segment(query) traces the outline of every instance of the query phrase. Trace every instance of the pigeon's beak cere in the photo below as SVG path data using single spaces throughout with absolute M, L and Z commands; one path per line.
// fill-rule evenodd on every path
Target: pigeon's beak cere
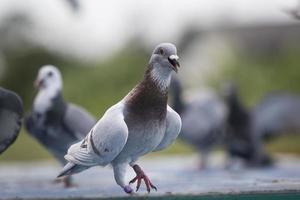
M 35 79 L 34 86 L 36 89 L 37 89 L 41 87 L 42 84 L 43 86 L 43 80 L 39 79 L 37 79 L 36 81 Z
M 168 58 L 168 59 L 172 66 L 172 69 L 177 73 L 178 72 L 178 68 L 176 67 L 180 67 L 180 65 L 178 61 L 179 57 L 176 55 L 170 55 Z

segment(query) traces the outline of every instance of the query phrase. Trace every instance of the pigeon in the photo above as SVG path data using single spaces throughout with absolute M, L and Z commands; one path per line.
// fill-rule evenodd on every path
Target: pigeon
M 6 89 L 0 87 L 0 154 L 2 154 L 8 147 L 14 143 L 19 134 L 22 122 L 23 114 L 23 104 L 21 98 L 15 93 Z
M 186 103 L 182 96 L 182 87 L 180 81 L 174 77 L 171 82 L 171 88 L 170 88 L 173 105 L 175 111 L 179 113 L 182 119 L 182 127 L 181 132 L 179 137 L 183 140 L 195 147 L 201 154 L 200 169 L 205 169 L 208 164 L 208 155 L 212 148 L 218 146 L 222 142 L 224 134 L 227 112 L 226 107 L 221 98 L 218 97 L 218 95 L 211 91 L 206 91 L 194 93 L 189 99 Z
M 253 110 L 253 127 L 255 134 L 262 138 L 265 141 L 279 136 L 282 134 L 290 132 L 299 132 L 300 128 L 300 96 L 298 95 L 286 93 L 274 92 L 267 95 L 257 104 Z
M 170 145 L 177 137 L 181 128 L 181 121 L 180 117 L 167 103 L 168 88 L 170 83 L 172 70 L 177 72 L 179 66 L 177 52 L 175 45 L 168 43 L 161 43 L 154 49 L 142 81 L 133 88 L 121 101 L 109 108 L 88 134 L 86 138 L 80 142 L 73 145 L 69 148 L 68 153 L 65 157 L 68 163 L 57 177 L 61 177 L 75 174 L 94 166 L 102 166 L 111 165 L 113 169 L 115 181 L 125 192 L 131 194 L 133 190 L 130 185 L 137 181 L 136 191 L 138 191 L 143 180 L 149 193 L 151 189 L 157 189 L 143 170 L 137 163 L 138 158 L 146 154 L 164 149 Z M 128 165 L 132 167 L 136 175 L 127 185 L 125 179 L 126 169 Z
M 39 70 L 35 85 L 39 90 L 37 95 L 34 100 L 32 113 L 25 119 L 25 125 L 28 133 L 32 136 L 48 150 L 62 165 L 66 164 L 64 157 L 69 147 L 70 146 L 84 138 L 96 122 L 95 118 L 82 108 L 74 104 L 65 101 L 62 95 L 62 85 L 63 85 L 60 71 L 55 66 L 49 65 L 45 65 Z M 63 180 L 66 187 L 72 186 L 70 179 Z
M 232 83 L 230 83 L 225 86 L 223 93 L 228 109 L 228 115 L 226 125 L 226 129 L 225 140 L 224 144 L 227 152 L 231 158 L 239 158 L 245 161 L 248 166 L 255 166 L 257 167 L 262 166 L 268 166 L 272 164 L 272 160 L 269 155 L 265 152 L 261 138 L 254 132 L 254 120 L 252 111 L 247 109 L 242 103 L 240 99 L 236 85 Z

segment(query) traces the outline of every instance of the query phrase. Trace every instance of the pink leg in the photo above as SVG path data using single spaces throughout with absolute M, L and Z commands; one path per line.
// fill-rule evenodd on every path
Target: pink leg
M 133 168 L 136 174 L 136 177 L 132 179 L 129 183 L 131 184 L 137 181 L 136 191 L 138 191 L 140 187 L 142 179 L 144 180 L 148 193 L 150 192 L 151 188 L 156 190 L 157 192 L 157 189 L 152 183 L 145 173 L 144 172 L 140 167 L 141 166 L 135 165 L 134 164 Z

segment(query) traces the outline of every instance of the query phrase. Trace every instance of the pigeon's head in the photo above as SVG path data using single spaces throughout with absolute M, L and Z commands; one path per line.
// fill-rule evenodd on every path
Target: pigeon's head
M 154 68 L 160 68 L 160 71 L 164 72 L 168 72 L 170 73 L 173 69 L 176 73 L 178 71 L 178 67 L 180 67 L 178 60 L 179 58 L 177 55 L 177 51 L 176 46 L 170 43 L 161 43 L 155 48 L 150 59 L 150 63 L 153 67 Z
M 37 79 L 36 80 L 34 84 L 36 88 L 40 89 L 47 89 L 60 90 L 62 87 L 62 80 L 60 71 L 54 66 L 52 65 L 46 65 L 42 67 L 41 67 L 38 73 Z

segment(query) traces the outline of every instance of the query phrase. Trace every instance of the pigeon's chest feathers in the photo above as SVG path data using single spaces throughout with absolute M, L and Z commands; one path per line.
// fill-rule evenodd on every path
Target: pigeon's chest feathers
M 52 102 L 52 100 L 55 94 L 47 92 L 46 90 L 41 90 L 37 95 L 34 101 L 33 109 L 35 113 L 39 113 L 42 114 L 46 113 L 47 109 L 48 111 L 51 106 Z
M 53 126 L 59 126 L 63 125 L 63 119 L 67 106 L 63 99 L 62 94 L 60 93 L 55 94 L 57 95 L 47 96 L 49 98 L 45 98 L 43 95 L 42 98 L 37 97 L 36 102 L 35 100 L 34 112 L 38 119 L 39 120 L 41 120 L 44 125 Z
M 161 141 L 164 135 L 166 127 L 167 98 L 167 91 L 161 91 L 154 83 L 150 82 L 144 83 L 142 82 L 135 88 L 132 91 L 125 99 L 126 108 L 124 111 L 124 119 L 126 123 L 128 128 L 129 134 L 126 146 L 124 149 L 125 155 L 138 156 L 143 155 L 155 149 L 155 148 Z
M 125 99 L 127 118 L 139 121 L 151 121 L 153 120 L 164 121 L 166 117 L 167 107 L 167 90 L 161 90 L 157 84 L 151 80 L 143 81 L 132 90 Z

